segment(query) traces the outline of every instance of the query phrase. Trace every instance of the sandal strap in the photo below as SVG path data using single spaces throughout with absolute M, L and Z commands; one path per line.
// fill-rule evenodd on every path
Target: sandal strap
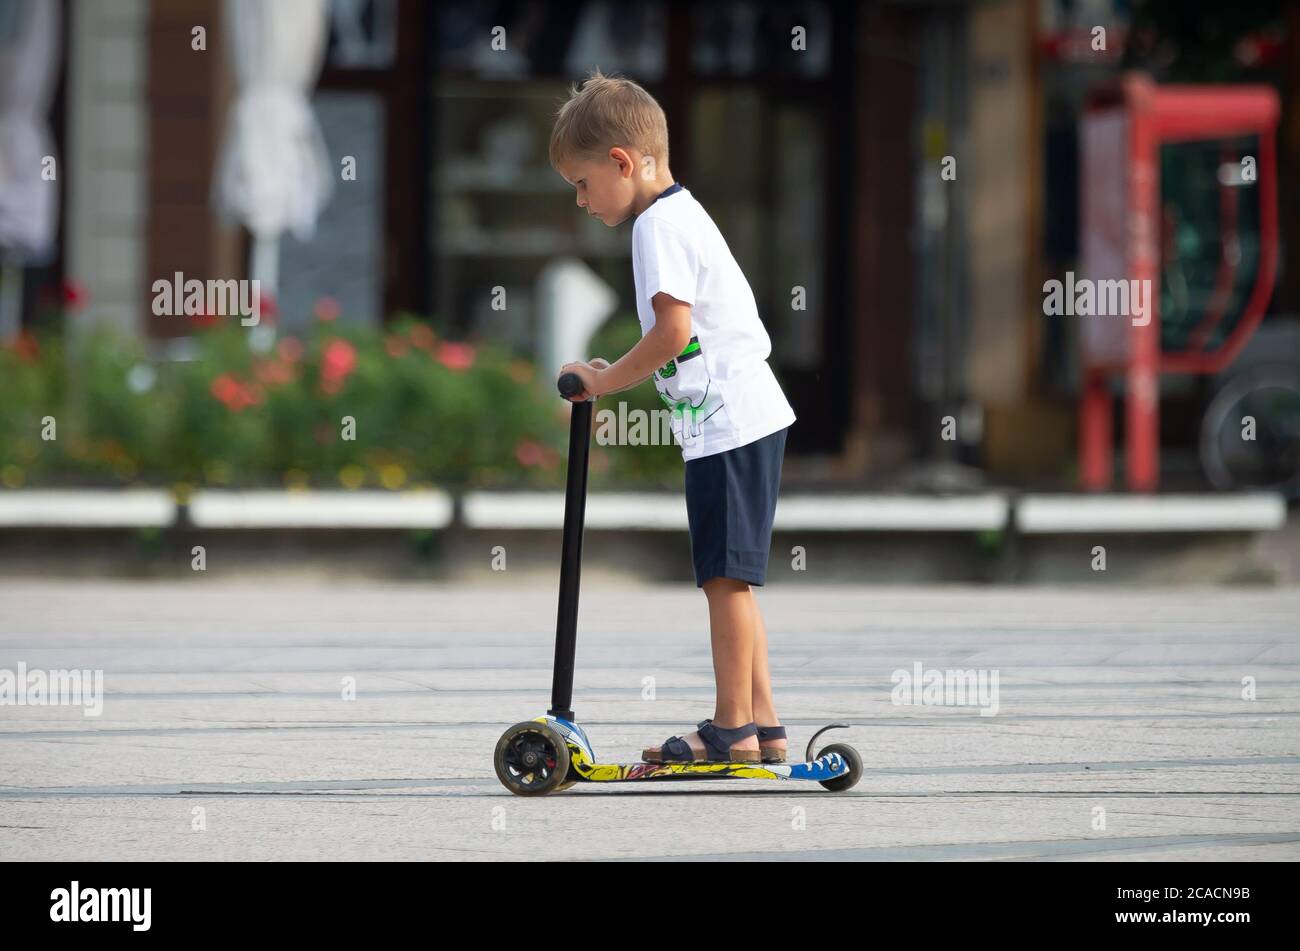
M 756 724 L 757 734 L 759 741 L 771 740 L 788 739 L 788 734 L 784 725 L 780 725 L 768 727 L 762 726 Z M 697 731 L 701 729 L 707 724 L 712 722 L 711 718 L 700 721 L 697 725 Z
M 752 722 L 736 728 L 721 728 L 709 721 L 699 728 L 698 733 L 706 745 L 709 760 L 730 761 L 732 755 L 731 746 L 742 740 L 757 734 L 757 725 Z
M 662 762 L 693 762 L 696 754 L 681 736 L 674 736 L 665 741 L 660 748 L 660 758 Z
M 756 725 L 758 739 L 764 740 L 788 739 L 787 731 L 784 725 L 780 725 L 768 727 Z M 697 731 L 705 725 L 712 722 L 710 718 L 700 721 L 697 725 Z

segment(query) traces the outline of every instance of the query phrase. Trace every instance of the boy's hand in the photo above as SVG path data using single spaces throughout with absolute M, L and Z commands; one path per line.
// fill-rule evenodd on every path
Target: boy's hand
M 559 377 L 569 372 L 576 374 L 582 381 L 584 388 L 581 393 L 569 398 L 573 402 L 585 401 L 599 395 L 598 384 L 600 371 L 608 367 L 609 363 L 601 358 L 594 358 L 589 362 L 574 362 L 563 365 L 560 369 Z

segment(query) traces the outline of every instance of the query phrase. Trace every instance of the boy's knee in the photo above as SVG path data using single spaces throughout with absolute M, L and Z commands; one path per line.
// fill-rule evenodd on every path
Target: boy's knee
M 702 586 L 707 594 L 722 592 L 742 592 L 751 588 L 748 582 L 723 576 L 716 576 L 704 582 Z

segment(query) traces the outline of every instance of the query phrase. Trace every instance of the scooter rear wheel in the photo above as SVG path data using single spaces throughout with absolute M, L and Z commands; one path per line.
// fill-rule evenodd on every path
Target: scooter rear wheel
M 831 753 L 837 753 L 846 760 L 849 765 L 849 771 L 843 775 L 833 779 L 821 781 L 820 785 L 829 790 L 837 792 L 847 790 L 855 786 L 862 776 L 863 768 L 861 757 L 854 748 L 846 744 L 833 744 L 819 751 L 818 758 Z
M 498 742 L 494 755 L 494 767 L 499 780 L 513 794 L 521 796 L 539 796 L 565 788 L 570 766 L 570 758 L 567 745 L 562 737 L 550 727 L 535 721 L 525 721 L 514 725 L 505 732 Z

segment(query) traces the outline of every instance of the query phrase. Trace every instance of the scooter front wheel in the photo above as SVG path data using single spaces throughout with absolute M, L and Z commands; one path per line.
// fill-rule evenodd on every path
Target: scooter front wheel
M 556 731 L 538 721 L 525 721 L 514 725 L 506 731 L 498 741 L 494 755 L 494 766 L 498 778 L 509 791 L 518 796 L 539 796 L 565 788 L 570 766 L 570 757 L 566 742 Z

